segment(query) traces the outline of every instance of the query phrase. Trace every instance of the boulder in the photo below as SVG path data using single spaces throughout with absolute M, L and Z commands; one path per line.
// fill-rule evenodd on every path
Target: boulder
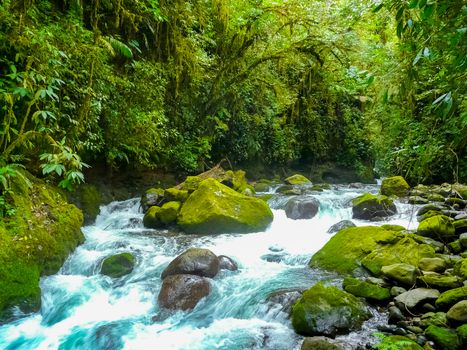
M 444 259 L 437 257 L 433 258 L 424 258 L 420 260 L 418 267 L 423 271 L 439 272 L 443 272 L 446 268 L 447 267 L 446 262 Z
M 387 224 L 383 224 L 385 225 L 381 225 L 381 228 L 392 231 L 404 231 L 407 229 L 403 226 L 399 225 Z
M 387 300 L 391 297 L 389 288 L 385 288 L 378 285 L 374 284 L 354 278 L 350 277 L 346 277 L 343 282 L 343 289 L 347 292 L 357 297 L 362 297 L 370 300 L 377 301 L 382 301 Z
M 373 195 L 369 193 L 366 193 L 352 200 L 352 217 L 356 219 L 369 220 L 374 220 L 379 219 L 393 215 L 398 212 L 392 200 L 387 197 L 383 195 Z
M 410 196 L 408 200 L 408 203 L 411 204 L 428 204 L 429 202 L 429 200 L 425 198 L 417 196 Z
M 427 199 L 432 202 L 443 202 L 445 201 L 445 197 L 439 194 L 430 194 Z
M 271 293 L 267 298 L 268 303 L 276 306 L 279 305 L 280 307 L 280 311 L 286 314 L 290 315 L 292 308 L 295 303 L 302 295 L 300 291 L 295 289 L 281 289 L 283 290 L 278 290 Z M 277 307 L 274 307 L 274 311 L 278 309 Z
M 421 319 L 420 324 L 421 327 L 425 328 L 431 325 L 439 326 L 440 327 L 444 326 L 448 324 L 446 313 L 442 312 L 435 312 L 437 313 L 432 312 L 428 312 L 427 314 L 422 315 Z
M 160 188 L 152 188 L 148 190 L 143 194 L 140 202 L 143 212 L 146 213 L 149 208 L 155 206 L 159 206 L 163 204 L 165 200 L 164 197 L 164 193 L 165 193 L 164 189 Z
M 428 218 L 422 221 L 419 225 L 417 230 L 417 234 L 439 240 L 443 242 L 449 242 L 453 240 L 455 236 L 455 229 L 450 218 L 446 216 L 442 215 L 437 215 Z
M 295 220 L 300 219 L 310 219 L 314 217 L 318 212 L 320 203 L 316 198 L 312 197 L 306 197 L 302 198 L 293 198 L 288 201 L 285 207 L 285 212 L 287 217 Z
M 419 274 L 418 269 L 414 266 L 409 264 L 401 263 L 394 264 L 385 266 L 384 265 L 381 269 L 382 274 L 386 277 L 407 286 L 411 286 L 415 284 L 416 278 Z
M 455 220 L 453 223 L 453 225 L 455 229 L 456 234 L 460 235 L 466 233 L 467 233 L 467 219 L 463 219 L 459 220 Z
M 457 276 L 443 275 L 434 273 L 418 277 L 419 284 L 427 286 L 434 288 L 445 289 L 450 289 L 457 288 L 462 286 L 462 282 Z
M 213 179 L 206 179 L 199 185 L 198 189 L 191 194 L 182 207 L 177 220 L 180 227 L 187 233 L 206 233 L 210 234 L 214 233 L 237 232 L 255 232 L 264 230 L 271 222 L 273 218 L 273 214 L 267 204 L 260 199 L 243 195 L 235 191 Z
M 301 346 L 301 350 L 345 350 L 342 346 L 331 339 L 324 337 L 309 337 L 305 338 Z
M 161 275 L 161 278 L 164 279 L 168 276 L 172 275 L 183 274 L 197 275 L 204 277 L 215 277 L 219 271 L 219 259 L 214 253 L 207 249 L 199 248 L 190 248 L 175 258 L 164 270 Z
M 462 300 L 451 307 L 447 313 L 447 317 L 451 322 L 458 323 L 467 323 L 467 300 Z
M 423 348 L 416 342 L 404 336 L 398 335 L 389 335 L 391 336 L 386 336 L 373 348 L 378 349 L 383 349 L 404 350 L 423 350 Z
M 295 174 L 285 179 L 285 183 L 289 184 L 290 185 L 302 185 L 311 183 L 309 179 L 308 179 L 304 176 L 299 174 Z
M 456 330 L 459 340 L 462 346 L 467 346 L 467 324 L 463 324 L 465 325 L 459 326 Z
M 160 220 L 158 216 L 159 211 L 160 213 L 161 207 L 157 206 L 151 206 L 146 212 L 143 219 L 143 225 L 148 228 L 152 228 L 155 229 L 164 227 L 164 225 Z
M 407 195 L 410 189 L 410 187 L 406 181 L 402 176 L 393 176 L 395 177 L 390 177 L 383 179 L 380 190 L 381 194 L 386 196 L 390 196 L 394 195 L 398 197 L 402 197 Z
M 346 228 L 350 227 L 354 227 L 356 226 L 352 221 L 348 220 L 343 220 L 333 225 L 328 229 L 327 233 L 329 233 L 331 234 L 339 231 Z
M 410 235 L 388 230 L 374 226 L 364 226 L 360 227 L 353 227 L 342 230 L 338 232 L 325 244 L 323 248 L 313 255 L 308 266 L 316 268 L 320 268 L 344 274 L 350 274 L 361 271 L 361 264 L 375 275 L 380 275 L 382 266 L 400 263 L 405 263 L 418 266 L 419 260 L 425 257 L 435 257 L 434 249 L 429 245 L 417 243 Z
M 364 321 L 370 317 L 370 313 L 362 302 L 354 296 L 335 287 L 326 287 L 321 283 L 319 283 L 304 292 L 302 296 L 295 304 L 292 309 L 292 324 L 296 332 L 303 335 L 323 335 L 333 337 L 338 334 L 347 333 L 351 330 L 358 329 Z
M 236 262 L 232 259 L 229 257 L 224 255 L 220 255 L 219 257 L 218 255 L 219 264 L 219 268 L 231 271 L 235 271 L 238 270 L 238 266 Z
M 171 201 L 162 205 L 162 206 L 156 215 L 160 221 L 161 222 L 166 225 L 173 223 L 176 221 L 181 206 L 181 202 Z
M 258 184 L 258 182 L 254 184 L 254 188 L 256 192 L 268 192 L 270 188 L 270 185 L 266 183 L 259 182 Z
M 201 299 L 209 295 L 211 288 L 209 279 L 194 275 L 179 274 L 169 276 L 164 279 L 162 285 L 158 298 L 158 302 L 161 308 L 172 310 L 182 310 L 184 311 L 193 309 Z
M 183 190 L 176 188 L 169 188 L 165 190 L 164 195 L 165 199 L 168 201 L 181 202 L 181 203 L 185 202 L 189 195 L 188 191 L 187 190 Z
M 457 193 L 464 199 L 467 199 L 467 185 L 456 183 L 452 185 L 452 189 Z
M 459 242 L 463 249 L 466 249 L 467 247 L 467 231 L 466 233 L 462 233 L 459 237 Z
M 457 334 L 452 330 L 443 327 L 439 327 L 434 325 L 430 325 L 425 331 L 425 335 L 430 339 L 434 341 L 436 345 L 438 345 L 441 349 L 446 350 L 456 350 L 460 348 L 460 343 Z
M 121 253 L 105 258 L 102 264 L 100 273 L 113 278 L 118 278 L 128 274 L 132 272 L 135 263 L 135 259 L 133 255 L 129 253 Z
M 458 198 L 452 197 L 450 198 L 446 198 L 445 203 L 447 205 L 451 207 L 456 207 L 457 209 L 461 209 L 465 208 L 466 204 L 467 203 L 463 200 Z
M 181 185 L 181 189 L 188 192 L 189 193 L 191 193 L 198 189 L 199 186 L 203 180 L 203 179 L 198 176 L 187 176 L 185 180 Z
M 467 280 L 467 258 L 463 258 L 463 259 L 458 261 L 454 266 L 454 274 L 464 280 Z
M 452 306 L 458 302 L 462 300 L 467 300 L 467 286 L 463 286 L 458 288 L 457 288 L 446 291 L 441 294 L 436 301 L 436 307 L 442 310 L 447 310 Z
M 441 211 L 445 209 L 446 208 L 441 205 L 433 204 L 427 204 L 418 210 L 416 215 L 419 217 L 425 214 L 430 211 L 433 211 L 438 212 L 438 216 L 441 212 Z
M 395 297 L 395 301 L 404 304 L 408 309 L 412 309 L 419 305 L 423 303 L 434 301 L 438 298 L 440 294 L 438 290 L 425 288 L 416 288 L 403 293 Z

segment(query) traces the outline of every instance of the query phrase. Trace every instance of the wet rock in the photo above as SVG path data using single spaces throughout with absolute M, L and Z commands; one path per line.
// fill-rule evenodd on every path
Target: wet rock
M 334 337 L 335 335 L 346 333 L 354 329 L 358 329 L 364 321 L 370 317 L 370 314 L 365 306 L 358 298 L 335 287 L 325 287 L 322 283 L 318 283 L 303 293 L 302 297 L 294 304 L 292 311 L 292 325 L 297 333 L 305 335 L 322 335 Z
M 219 268 L 231 271 L 236 271 L 238 270 L 238 266 L 234 260 L 229 257 L 224 255 L 220 255 L 219 257 L 218 255 L 219 264 Z
M 418 277 L 418 281 L 420 284 L 428 286 L 433 288 L 444 289 L 451 289 L 456 288 L 462 286 L 462 282 L 457 276 L 443 275 L 432 273 L 434 274 L 427 274 L 423 276 Z
M 284 289 L 286 290 L 279 290 L 272 293 L 267 297 L 267 302 L 275 304 L 279 304 L 281 307 L 281 311 L 289 315 L 291 311 L 294 304 L 302 295 L 299 290 L 290 290 Z
M 460 260 L 455 264 L 453 272 L 454 274 L 464 280 L 467 280 L 467 258 L 462 258 L 464 259 Z
M 416 278 L 419 274 L 418 270 L 415 266 L 403 263 L 399 263 L 381 267 L 381 271 L 384 276 L 405 285 L 411 286 L 415 284 Z
M 354 278 L 350 277 L 346 277 L 343 282 L 343 289 L 347 292 L 357 297 L 363 297 L 370 300 L 379 301 L 387 300 L 391 297 L 390 293 L 389 288 L 384 288 L 377 285 L 373 284 Z
M 113 278 L 118 278 L 128 274 L 132 272 L 133 268 L 134 268 L 135 260 L 133 255 L 129 253 L 121 253 L 108 257 L 103 261 L 100 273 Z
M 446 326 L 448 322 L 447 318 L 446 313 L 442 312 L 435 312 L 437 313 L 431 312 L 422 315 L 421 324 L 421 326 L 426 328 L 427 327 L 431 325 L 440 326 L 438 327 Z
M 388 322 L 391 324 L 396 324 L 401 321 L 405 320 L 405 317 L 401 311 L 397 306 L 390 306 L 388 310 L 389 316 Z
M 299 174 L 295 174 L 285 179 L 285 183 L 289 184 L 290 185 L 300 185 L 309 184 L 310 182 L 311 181 L 304 176 Z
M 464 213 L 460 213 L 453 218 L 456 220 L 460 220 L 467 219 L 467 213 L 463 212 Z
M 436 307 L 442 310 L 446 310 L 458 302 L 463 300 L 467 300 L 467 286 L 464 286 L 457 288 L 446 291 L 442 293 L 436 301 Z
M 160 278 L 165 279 L 167 276 L 181 274 L 186 274 L 195 275 L 212 278 L 212 277 L 216 276 L 219 271 L 219 259 L 214 253 L 207 249 L 197 248 L 190 248 L 178 256 L 170 263 L 162 273 Z
M 424 258 L 420 260 L 419 264 L 419 268 L 423 271 L 443 272 L 446 268 L 446 264 L 445 260 L 437 257 L 435 258 Z
M 457 206 L 456 207 L 460 209 L 461 209 L 465 208 L 466 204 L 466 201 L 463 200 L 458 198 L 452 197 L 445 199 L 445 204 L 451 207 Z
M 184 311 L 193 309 L 201 299 L 209 295 L 211 288 L 209 280 L 206 278 L 194 275 L 178 274 L 180 275 L 171 275 L 165 278 L 164 278 L 158 298 L 159 305 L 163 308 L 171 310 L 182 310 Z
M 327 231 L 327 233 L 331 234 L 339 231 L 346 228 L 350 227 L 354 227 L 356 226 L 352 221 L 348 220 L 343 220 L 331 226 Z
M 278 263 L 282 262 L 285 257 L 288 254 L 281 252 L 277 252 L 279 253 L 266 254 L 261 256 L 261 259 L 268 262 Z
M 461 220 L 455 220 L 453 223 L 455 230 L 456 234 L 460 235 L 466 233 L 467 233 L 467 219 L 463 219 Z M 465 235 L 467 241 L 467 234 L 466 236 Z
M 411 204 L 425 204 L 429 203 L 429 200 L 425 198 L 417 196 L 411 196 L 410 198 L 409 196 L 408 203 Z
M 301 350 L 341 350 L 345 349 L 342 346 L 331 339 L 324 337 L 308 337 L 304 339 L 304 340 L 301 347 Z
M 434 204 L 429 204 L 424 206 L 417 211 L 417 217 L 423 216 L 425 214 L 430 211 L 438 212 L 439 213 L 444 209 L 446 209 L 443 206 Z
M 383 179 L 380 190 L 381 194 L 386 196 L 390 196 L 394 195 L 398 197 L 402 197 L 407 195 L 409 191 L 410 187 L 404 178 L 400 176 L 393 176 L 395 177 L 390 177 Z
M 351 183 L 347 186 L 349 186 L 349 188 L 361 189 L 364 188 L 365 185 L 363 183 L 357 182 L 353 182 L 355 183 Z
M 298 219 L 310 219 L 314 217 L 318 212 L 320 203 L 316 198 L 312 197 L 307 197 L 303 198 L 293 198 L 287 202 L 285 209 L 286 215 L 287 217 L 295 220 Z
M 395 299 L 396 301 L 404 304 L 406 308 L 412 309 L 421 303 L 429 301 L 434 301 L 438 298 L 440 294 L 438 290 L 425 288 L 417 288 L 408 291 L 399 295 Z
M 164 197 L 164 189 L 160 188 L 152 188 L 148 190 L 143 194 L 143 195 L 140 203 L 144 213 L 146 213 L 149 208 L 155 206 L 159 206 L 163 204 L 165 200 Z
M 443 202 L 445 201 L 445 197 L 439 194 L 431 194 L 428 196 L 428 200 L 431 202 Z
M 459 237 L 459 242 L 462 247 L 462 248 L 466 249 L 467 247 L 467 231 L 466 233 L 462 233 Z
M 380 227 L 383 228 L 387 230 L 394 231 L 405 231 L 406 229 L 406 228 L 400 225 L 385 224 Z
M 465 347 L 467 344 L 467 324 L 463 324 L 465 325 L 459 326 L 456 330 L 459 340 L 461 344 L 461 345 Z
M 447 317 L 451 322 L 458 323 L 467 323 L 467 300 L 462 300 L 451 307 L 447 313 Z
M 149 228 L 153 228 L 155 229 L 164 227 L 164 225 L 160 220 L 158 216 L 159 211 L 160 212 L 161 208 L 158 206 L 151 206 L 146 212 L 143 219 L 143 223 L 145 227 Z
M 390 290 L 390 295 L 394 297 L 404 293 L 408 291 L 404 288 L 399 286 L 393 286 Z
M 460 344 L 457 334 L 453 331 L 449 329 L 432 325 L 425 330 L 425 334 L 428 338 L 433 340 L 436 344 L 443 349 L 450 350 L 455 350 L 459 348 Z
M 442 215 L 438 215 L 431 217 L 424 220 L 419 224 L 417 231 L 418 235 L 426 236 L 444 242 L 448 242 L 452 241 L 455 234 L 455 229 L 450 218 L 446 216 Z
M 395 214 L 397 211 L 396 207 L 391 199 L 383 195 L 376 196 L 369 193 L 367 193 L 352 200 L 352 217 L 357 219 L 368 220 L 376 220 L 384 218 Z

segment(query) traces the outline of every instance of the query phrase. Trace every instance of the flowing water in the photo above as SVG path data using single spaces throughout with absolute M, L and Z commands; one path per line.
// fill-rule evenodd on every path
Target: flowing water
M 343 185 L 314 195 L 320 202 L 320 209 L 317 216 L 309 220 L 289 220 L 281 208 L 288 198 L 275 195 L 270 201 L 275 220 L 265 232 L 246 234 L 226 234 L 209 236 L 187 235 L 175 231 L 145 229 L 142 224 L 143 215 L 139 207 L 139 199 L 111 203 L 101 208 L 101 212 L 94 225 L 83 227 L 86 240 L 67 260 L 58 274 L 41 278 L 42 302 L 41 311 L 0 327 L 0 349 L 8 350 L 57 349 L 113 350 L 122 349 L 178 349 L 197 350 L 224 349 L 228 350 L 259 349 L 284 350 L 299 349 L 302 339 L 294 333 L 287 315 L 280 305 L 268 300 L 269 295 L 281 290 L 302 290 L 321 280 L 331 284 L 341 283 L 334 275 L 308 268 L 307 264 L 311 256 L 333 236 L 326 232 L 331 225 L 345 219 L 351 219 L 351 209 L 349 201 L 364 192 L 378 192 L 376 185 L 354 190 Z M 238 262 L 239 270 L 234 272 L 223 270 L 212 280 L 212 293 L 200 302 L 193 311 L 188 313 L 178 312 L 161 321 L 153 322 L 152 317 L 158 313 L 157 296 L 161 285 L 160 274 L 170 261 L 189 247 L 208 248 L 218 255 L 226 255 Z M 136 265 L 132 273 L 119 279 L 114 279 L 98 274 L 104 257 L 121 252 L 132 252 L 136 258 Z M 339 338 L 350 349 L 369 342 L 377 324 L 386 323 L 386 316 L 373 310 L 374 317 L 365 323 L 362 330 Z M 399 224 L 412 229 L 413 206 L 397 203 L 399 214 L 384 223 Z M 359 226 L 369 222 L 353 221 Z

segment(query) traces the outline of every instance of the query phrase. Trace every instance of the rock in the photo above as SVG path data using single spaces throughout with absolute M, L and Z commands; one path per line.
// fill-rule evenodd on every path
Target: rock
M 169 188 L 165 190 L 164 195 L 165 199 L 170 202 L 181 202 L 181 203 L 185 202 L 189 195 L 188 191 L 186 190 L 182 190 L 175 188 Z
M 397 350 L 401 349 L 406 350 L 424 350 L 421 346 L 414 341 L 405 336 L 397 335 L 392 335 L 388 336 L 385 336 L 379 343 L 375 345 L 374 349 L 390 349 Z
M 314 184 L 310 189 L 310 191 L 316 191 L 320 192 L 324 190 L 329 190 L 331 189 L 331 185 L 327 183 L 321 183 L 319 184 Z
M 399 286 L 393 286 L 392 288 L 391 286 L 390 292 L 391 296 L 395 297 L 408 291 L 404 288 Z
M 445 260 L 437 257 L 435 258 L 425 258 L 421 259 L 418 266 L 423 271 L 443 272 L 446 268 L 446 264 Z
M 365 185 L 363 183 L 357 182 L 353 182 L 355 183 L 349 183 L 349 188 L 362 189 Z
M 299 174 L 295 174 L 285 179 L 285 183 L 289 184 L 290 185 L 302 185 L 311 183 L 309 179 L 308 179 L 304 176 Z
M 457 206 L 458 209 L 462 209 L 465 208 L 466 204 L 467 203 L 463 200 L 458 198 L 450 197 L 452 198 L 448 198 L 445 200 L 445 204 L 451 207 Z
M 390 306 L 388 310 L 389 314 L 388 322 L 391 324 L 396 324 L 401 321 L 405 320 L 405 317 L 399 308 L 395 306 Z
M 380 226 L 382 228 L 391 231 L 405 231 L 406 229 L 406 228 L 400 225 L 385 224 Z
M 238 270 L 238 266 L 234 260 L 229 257 L 224 255 L 220 255 L 219 257 L 218 255 L 219 267 L 221 269 L 223 269 L 231 271 L 236 271 Z
M 213 278 L 219 271 L 219 259 L 214 253 L 207 249 L 197 248 L 189 248 L 170 262 L 168 266 L 164 270 L 161 275 L 161 279 L 165 279 L 167 276 L 181 274 L 187 274 Z
M 443 242 L 448 242 L 452 241 L 455 235 L 455 229 L 449 217 L 442 215 L 436 215 L 421 221 L 416 232 L 420 235 L 425 236 L 442 241 Z
M 425 204 L 429 203 L 428 199 L 422 198 L 424 197 L 415 196 L 411 196 L 410 198 L 409 196 L 408 203 L 411 204 Z
M 451 322 L 458 323 L 467 323 L 467 300 L 462 300 L 451 307 L 447 313 L 447 317 Z
M 377 196 L 367 193 L 352 200 L 352 213 L 353 213 L 352 217 L 356 219 L 368 220 L 375 219 L 379 219 L 393 215 L 398 212 L 392 200 L 382 194 Z
M 464 280 L 467 280 L 467 259 L 465 258 L 463 258 L 463 259 L 457 262 L 456 263 L 454 267 L 454 274 Z
M 465 324 L 463 325 L 458 327 L 456 330 L 461 345 L 465 347 L 467 344 L 467 324 Z
M 417 211 L 417 217 L 419 217 L 425 214 L 430 211 L 438 212 L 438 215 L 444 209 L 443 206 L 433 204 L 429 204 L 424 206 Z
M 433 301 L 437 299 L 440 295 L 439 291 L 434 289 L 421 288 L 417 288 L 408 291 L 399 295 L 395 297 L 395 301 L 399 302 L 405 305 L 407 308 L 412 309 L 421 303 L 429 301 Z
M 318 212 L 320 203 L 316 198 L 312 197 L 306 197 L 302 198 L 293 198 L 288 201 L 285 208 L 285 212 L 287 217 L 295 220 L 298 219 L 310 219 L 314 217 Z
M 361 269 L 360 263 L 376 276 L 380 274 L 382 266 L 400 263 L 406 263 L 411 265 L 418 266 L 419 260 L 425 257 L 435 257 L 434 249 L 430 246 L 425 244 L 419 244 L 409 235 L 387 230 L 374 226 L 363 226 L 361 227 L 353 227 L 342 230 L 338 232 L 325 244 L 323 248 L 313 255 L 309 264 L 309 267 L 320 268 L 344 274 L 351 274 Z
M 426 244 L 431 246 L 434 248 L 435 252 L 440 253 L 444 252 L 445 245 L 442 243 L 433 239 L 428 237 L 424 237 L 416 234 L 411 234 L 411 236 L 417 243 L 422 244 Z
M 393 176 L 395 177 L 390 177 L 383 179 L 380 190 L 381 194 L 386 196 L 390 196 L 394 195 L 398 197 L 402 197 L 407 195 L 409 191 L 410 187 L 402 176 Z
M 160 220 L 158 216 L 159 211 L 160 212 L 161 208 L 158 206 L 151 206 L 147 211 L 144 216 L 143 221 L 144 226 L 148 228 L 152 228 L 155 229 L 164 227 L 164 225 Z
M 343 282 L 343 289 L 347 292 L 357 297 L 363 297 L 370 300 L 376 301 L 380 301 L 387 300 L 391 297 L 389 288 L 386 288 L 354 278 L 350 277 L 346 277 Z
M 461 213 L 455 216 L 454 219 L 455 220 L 460 220 L 467 219 L 467 214 L 466 212 L 462 212 L 464 213 Z
M 450 251 L 456 254 L 460 254 L 462 250 L 462 248 L 461 244 L 459 240 L 456 240 L 446 245 L 449 250 Z
M 183 230 L 188 233 L 214 233 L 237 232 L 255 232 L 264 230 L 271 222 L 273 218 L 273 214 L 267 204 L 260 199 L 243 195 L 233 190 L 213 179 L 206 179 L 199 186 L 197 190 L 192 193 L 182 207 L 178 217 L 178 223 Z
M 114 278 L 118 278 L 128 274 L 132 272 L 135 263 L 135 259 L 133 255 L 129 253 L 121 253 L 105 258 L 102 264 L 100 273 L 108 276 Z
M 415 266 L 403 263 L 399 263 L 381 267 L 381 271 L 384 276 L 393 280 L 401 283 L 405 285 L 411 286 L 415 284 L 416 278 L 419 274 L 418 270 Z
M 181 185 L 181 188 L 189 193 L 191 193 L 198 189 L 199 186 L 203 180 L 203 179 L 198 176 L 187 176 L 185 180 Z
M 441 327 L 446 326 L 448 322 L 447 318 L 446 313 L 442 312 L 438 312 L 434 313 L 435 312 L 429 312 L 429 313 L 422 315 L 421 323 L 421 326 L 425 328 L 431 325 L 433 325 Z
M 464 219 L 460 220 L 455 220 L 453 223 L 453 225 L 455 229 L 455 233 L 459 235 L 466 233 L 467 233 L 467 219 Z M 467 241 L 467 234 L 466 236 L 465 235 Z M 467 242 L 466 243 L 467 245 Z
M 425 334 L 428 338 L 433 340 L 441 349 L 450 350 L 455 350 L 459 349 L 460 343 L 456 333 L 449 329 L 432 325 L 425 330 Z
M 166 225 L 173 223 L 176 221 L 181 206 L 180 202 L 171 201 L 162 205 L 162 207 L 157 211 L 156 216 L 159 220 L 162 223 Z
M 294 304 L 302 295 L 299 290 L 291 290 L 284 289 L 273 292 L 267 298 L 267 302 L 280 305 L 281 306 L 280 310 L 286 314 L 290 315 L 292 308 Z
M 431 202 L 443 202 L 445 201 L 445 197 L 439 194 L 430 194 L 427 199 Z
M 163 205 L 164 201 L 164 193 L 165 193 L 164 189 L 160 188 L 152 188 L 148 190 L 142 195 L 142 197 L 140 202 L 143 212 L 146 213 L 149 209 L 150 207 Z
M 459 278 L 455 276 L 435 274 L 431 274 L 418 277 L 418 281 L 422 284 L 433 288 L 446 289 L 451 289 L 456 288 L 462 286 L 462 282 Z
M 420 216 L 417 216 L 417 221 L 420 222 L 421 222 L 429 218 L 434 216 L 441 215 L 442 213 L 442 211 L 437 211 L 431 210 L 427 212 Z
M 302 296 L 295 304 L 292 309 L 292 324 L 296 332 L 303 335 L 323 335 L 333 337 L 338 334 L 346 333 L 354 329 L 358 329 L 364 321 L 370 317 L 370 314 L 364 305 L 358 298 L 335 287 L 326 287 L 321 283 L 319 283 L 304 292 Z
M 194 275 L 179 274 L 177 275 L 172 275 L 164 278 L 158 298 L 159 305 L 163 308 L 171 310 L 182 310 L 184 311 L 193 309 L 201 299 L 209 295 L 211 288 L 209 280 L 206 278 Z
M 452 185 L 452 189 L 457 193 L 464 199 L 467 199 L 467 185 L 456 183 Z
M 329 233 L 331 234 L 339 231 L 346 228 L 350 227 L 354 227 L 356 226 L 352 221 L 348 220 L 343 220 L 333 225 L 328 229 L 327 233 Z
M 344 348 L 340 345 L 336 343 L 332 340 L 328 338 L 324 337 L 308 337 L 304 339 L 304 340 L 301 347 L 301 350 L 343 350 Z
M 255 183 L 254 186 L 255 191 L 258 192 L 268 192 L 270 188 L 270 185 L 266 183 Z
M 466 249 L 467 247 L 467 231 L 466 233 L 462 233 L 459 237 L 459 242 L 462 247 L 462 248 Z
M 458 302 L 462 300 L 467 300 L 467 286 L 464 286 L 457 288 L 446 291 L 442 293 L 436 301 L 436 307 L 442 310 L 446 310 Z

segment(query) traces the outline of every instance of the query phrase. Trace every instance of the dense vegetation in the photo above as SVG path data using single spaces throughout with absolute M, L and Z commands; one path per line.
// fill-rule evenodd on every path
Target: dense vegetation
M 60 187 L 69 188 L 83 181 L 83 168 L 104 163 L 110 167 L 155 168 L 172 171 L 195 172 L 224 158 L 235 164 L 262 164 L 266 166 L 332 163 L 356 169 L 362 175 L 371 176 L 374 165 L 379 173 L 404 175 L 411 183 L 466 180 L 467 174 L 467 126 L 465 21 L 467 10 L 463 0 L 364 0 L 305 1 L 297 0 L 172 0 L 4 0 L 0 6 L 0 150 L 0 188 L 4 196 L 8 191 L 8 179 L 19 165 L 58 179 Z

